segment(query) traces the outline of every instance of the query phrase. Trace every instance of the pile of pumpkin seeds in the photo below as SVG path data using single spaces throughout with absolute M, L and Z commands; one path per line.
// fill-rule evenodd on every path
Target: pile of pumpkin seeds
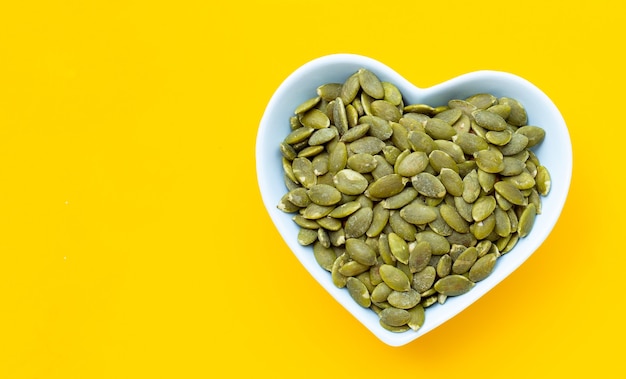
M 403 96 L 394 84 L 382 81 L 371 71 L 361 68 L 342 83 L 328 83 L 317 87 L 316 95 L 299 105 L 290 119 L 291 130 L 280 145 L 287 190 L 277 206 L 282 211 L 293 214 L 293 221 L 299 225 L 298 243 L 312 247 L 312 253 L 321 267 L 328 271 L 334 285 L 347 290 L 356 303 L 377 313 L 383 328 L 396 332 L 419 329 L 424 324 L 426 308 L 436 303 L 444 304 L 447 298 L 464 294 L 493 271 L 499 257 L 508 252 L 531 231 L 536 215 L 541 213 L 541 198 L 550 191 L 550 174 L 531 150 L 546 137 L 542 127 L 527 125 L 527 114 L 523 104 L 512 98 L 479 93 L 463 99 L 451 99 L 446 105 L 405 104 Z

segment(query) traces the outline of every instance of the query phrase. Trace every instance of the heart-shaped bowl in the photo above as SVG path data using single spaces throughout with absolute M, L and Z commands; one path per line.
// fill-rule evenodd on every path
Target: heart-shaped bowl
M 336 54 L 318 58 L 303 65 L 285 79 L 271 98 L 261 119 L 256 142 L 256 166 L 258 183 L 263 202 L 275 226 L 290 249 L 317 282 L 335 299 L 380 340 L 391 346 L 399 346 L 409 343 L 444 323 L 472 304 L 513 272 L 537 250 L 551 232 L 560 215 L 566 200 L 571 180 L 572 168 L 572 154 L 571 141 L 564 119 L 555 105 L 546 94 L 530 82 L 513 74 L 496 71 L 479 71 L 468 73 L 429 88 L 416 87 L 386 65 L 367 57 L 349 54 Z M 311 246 L 302 246 L 297 241 L 299 228 L 292 219 L 293 214 L 284 213 L 276 207 L 286 190 L 279 146 L 290 131 L 289 119 L 297 106 L 306 100 L 316 96 L 316 88 L 322 84 L 332 82 L 342 83 L 360 68 L 369 69 L 382 80 L 395 84 L 404 96 L 405 104 L 424 103 L 434 106 L 445 105 L 451 99 L 462 99 L 477 93 L 491 93 L 497 97 L 504 96 L 518 99 L 527 110 L 528 124 L 542 127 L 547 132 L 544 141 L 533 149 L 542 165 L 548 167 L 552 182 L 551 189 L 547 196 L 542 198 L 542 213 L 537 216 L 532 230 L 527 237 L 521 238 L 513 250 L 499 258 L 492 274 L 479 282 L 468 292 L 460 296 L 449 297 L 443 305 L 436 304 L 426 309 L 426 320 L 419 330 L 399 333 L 391 332 L 381 327 L 378 315 L 370 309 L 363 308 L 353 300 L 346 289 L 337 288 L 332 282 L 330 274 L 321 267 L 314 258 Z

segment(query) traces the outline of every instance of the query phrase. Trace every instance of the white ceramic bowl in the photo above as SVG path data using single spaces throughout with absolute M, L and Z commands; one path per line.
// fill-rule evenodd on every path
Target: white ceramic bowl
M 291 250 L 320 285 L 380 340 L 391 346 L 400 346 L 410 342 L 430 331 L 456 315 L 474 302 L 518 268 L 546 239 L 560 216 L 570 185 L 572 169 L 572 155 L 571 142 L 565 122 L 556 106 L 541 90 L 526 80 L 508 73 L 492 71 L 479 71 L 466 74 L 429 88 L 418 88 L 390 68 L 375 60 L 362 56 L 346 54 L 337 54 L 319 58 L 305 64 L 295 71 L 281 84 L 272 97 L 261 120 L 256 143 L 256 164 L 258 184 L 263 201 L 272 221 Z M 287 190 L 284 184 L 279 144 L 290 131 L 289 118 L 297 105 L 316 95 L 316 89 L 319 85 L 330 82 L 342 82 L 361 67 L 371 70 L 382 80 L 395 84 L 403 94 L 406 104 L 417 103 L 426 103 L 434 106 L 447 104 L 448 100 L 454 98 L 464 98 L 472 94 L 485 92 L 500 96 L 512 97 L 520 101 L 527 110 L 529 124 L 540 126 L 546 130 L 546 137 L 540 146 L 534 150 L 540 161 L 551 173 L 552 185 L 550 193 L 543 200 L 542 206 L 543 212 L 537 218 L 533 229 L 529 236 L 520 240 L 513 250 L 500 258 L 493 273 L 464 295 L 449 298 L 444 305 L 434 305 L 426 310 L 426 321 L 420 330 L 401 333 L 390 332 L 380 327 L 378 317 L 372 310 L 363 308 L 356 304 L 345 289 L 336 288 L 332 282 L 329 273 L 321 268 L 315 260 L 310 247 L 304 247 L 298 244 L 297 235 L 299 228 L 292 220 L 293 215 L 278 210 L 276 206 Z M 303 282 L 310 279 L 302 278 Z

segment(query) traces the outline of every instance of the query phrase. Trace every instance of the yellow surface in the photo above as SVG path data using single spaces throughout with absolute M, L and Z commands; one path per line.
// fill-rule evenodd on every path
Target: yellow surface
M 410 377 L 451 378 L 624 377 L 626 365 L 621 353 L 625 334 L 623 311 L 625 253 L 623 241 L 624 190 L 623 41 L 626 36 L 623 5 L 616 0 L 574 5 L 545 1 L 508 1 L 491 4 L 468 1 L 373 1 L 315 2 L 302 1 L 230 2 L 78 1 L 4 2 L 0 9 L 0 378 L 185 378 L 266 377 Z M 395 349 L 379 342 L 322 290 L 291 254 L 268 219 L 256 186 L 254 146 L 258 124 L 270 95 L 293 70 L 314 57 L 341 52 L 367 55 L 388 65 L 419 86 L 426 87 L 476 69 L 505 70 L 529 79 L 553 98 L 567 121 L 574 146 L 574 172 L 570 194 L 560 221 L 542 247 L 511 277 L 460 315 L 409 345 Z

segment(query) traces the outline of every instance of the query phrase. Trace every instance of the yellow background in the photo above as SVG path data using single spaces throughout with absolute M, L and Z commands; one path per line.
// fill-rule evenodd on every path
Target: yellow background
M 624 203 L 624 44 L 626 17 L 621 2 L 602 0 L 586 3 L 535 1 L 508 1 L 491 4 L 468 1 L 338 1 L 194 2 L 182 1 L 78 1 L 4 2 L 0 7 L 0 378 L 215 378 L 238 377 L 463 377 L 622 377 L 626 372 L 622 349 L 626 332 L 623 309 L 625 253 L 623 239 Z M 416 341 L 400 348 L 388 347 L 371 335 L 316 284 L 280 239 L 263 207 L 256 183 L 254 153 L 257 125 L 273 92 L 292 71 L 309 60 L 330 53 L 364 54 L 385 63 L 422 88 L 480 68 L 507 71 L 533 81 L 558 104 L 571 132 L 574 154 L 574 172 L 569 198 L 554 231 L 538 251 L 515 273 L 460 315 Z

